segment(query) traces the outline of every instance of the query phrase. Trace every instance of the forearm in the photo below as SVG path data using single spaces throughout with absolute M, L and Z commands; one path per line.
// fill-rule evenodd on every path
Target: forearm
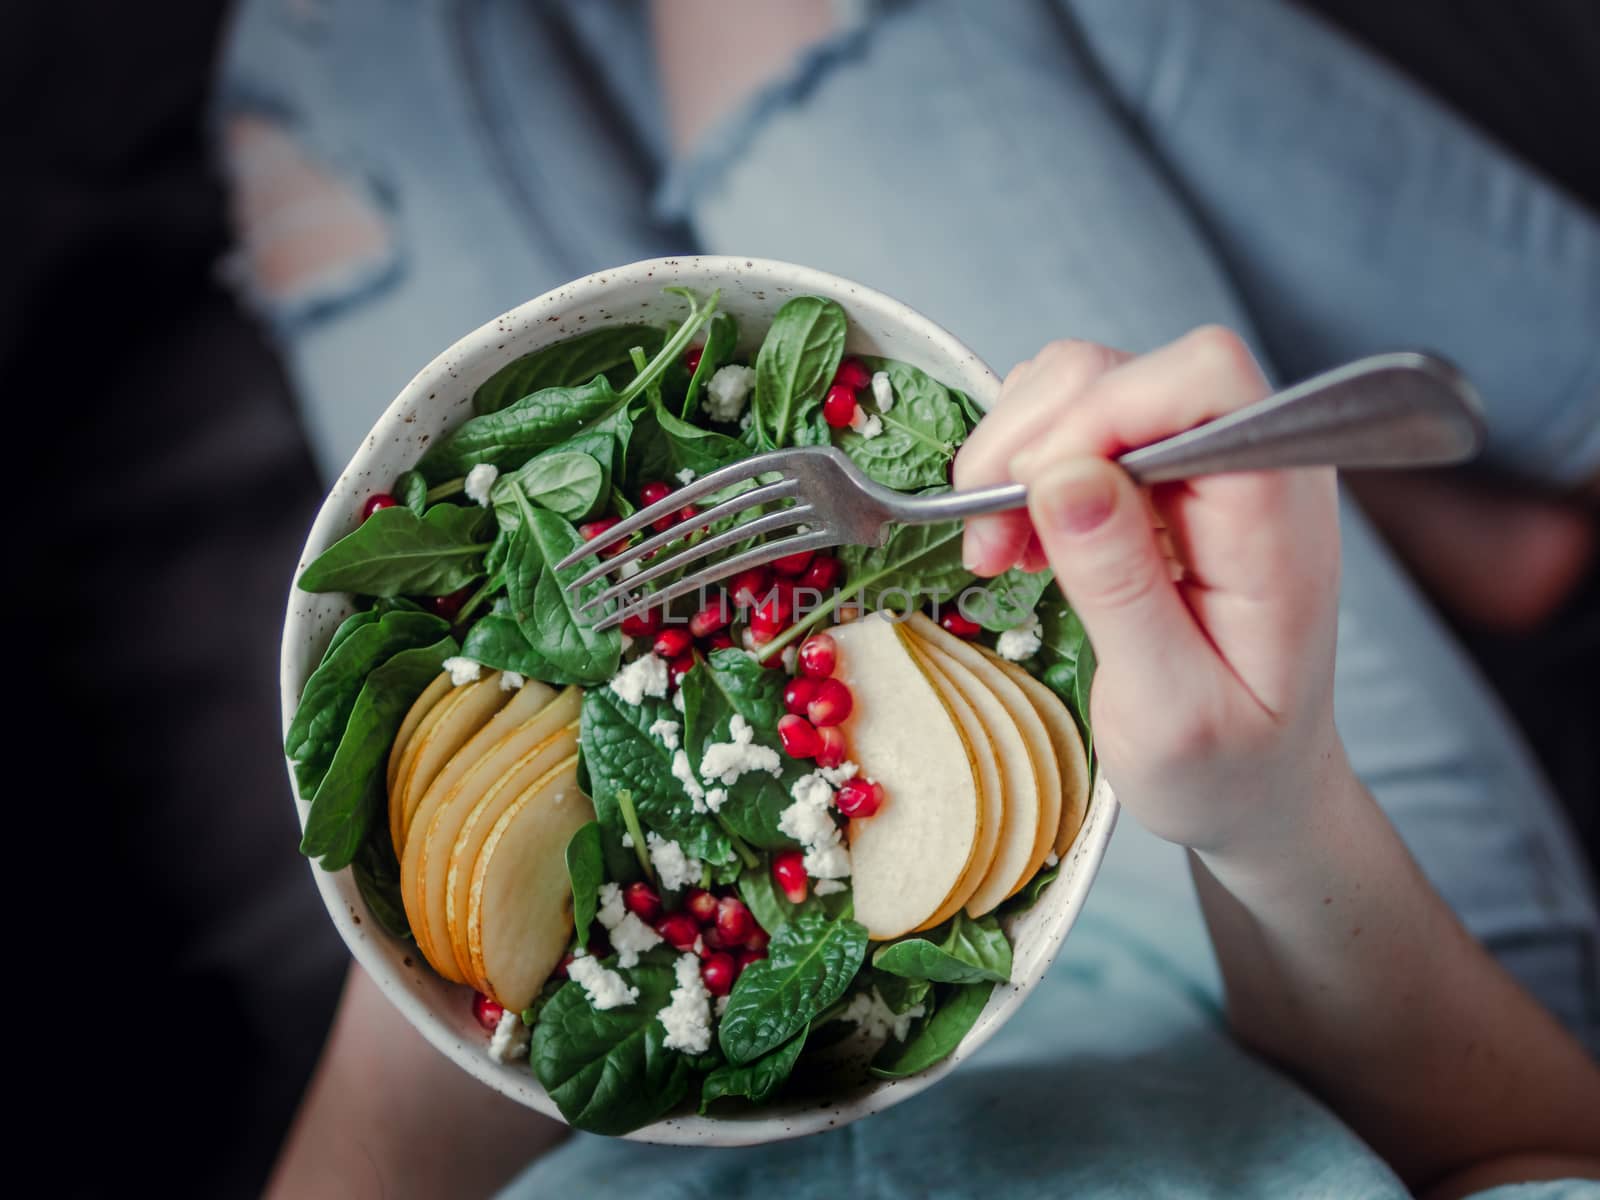
M 1302 806 L 1311 825 L 1277 848 L 1191 856 L 1199 894 L 1223 971 L 1230 1021 L 1239 1039 L 1301 1078 L 1411 1182 L 1423 1182 L 1517 1154 L 1600 1155 L 1600 1073 L 1577 1044 L 1471 938 L 1420 872 L 1373 799 L 1344 765 L 1341 755 L 1313 803 Z
M 312 1082 L 278 1162 L 268 1194 L 295 1198 L 336 1197 L 474 1196 L 491 1194 L 534 1158 L 556 1144 L 566 1133 L 561 1126 L 505 1099 L 466 1075 L 422 1040 L 359 967 L 352 965 L 335 1022 Z

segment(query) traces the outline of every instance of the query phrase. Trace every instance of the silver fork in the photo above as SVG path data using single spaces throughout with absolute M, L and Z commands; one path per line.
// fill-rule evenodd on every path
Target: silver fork
M 737 573 L 791 554 L 847 544 L 882 545 L 894 525 L 933 523 L 1025 507 L 1026 488 L 1015 484 L 931 495 L 902 494 L 866 478 L 845 454 L 829 446 L 780 450 L 753 456 L 696 479 L 594 538 L 555 565 L 559 573 L 612 548 L 697 499 L 745 482 L 757 484 L 668 529 L 599 561 L 565 586 L 574 595 L 624 565 L 646 560 L 711 523 L 775 502 L 793 502 L 664 556 L 584 600 L 578 611 L 603 610 L 597 631 Z M 1116 461 L 1141 485 L 1225 472 L 1305 466 L 1412 467 L 1459 463 L 1475 456 L 1485 436 L 1477 397 L 1464 377 L 1446 360 L 1420 352 L 1395 352 L 1368 357 L 1324 373 L 1222 417 L 1120 456 Z M 773 535 L 790 532 L 675 580 L 658 590 L 628 598 L 634 589 L 759 535 Z M 625 602 L 607 613 L 604 608 L 621 598 Z

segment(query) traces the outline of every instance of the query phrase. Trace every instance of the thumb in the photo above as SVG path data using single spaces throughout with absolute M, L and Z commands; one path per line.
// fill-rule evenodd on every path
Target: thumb
M 1052 464 L 1027 481 L 1029 511 L 1039 540 L 1071 605 L 1083 623 L 1100 662 L 1136 692 L 1146 687 L 1159 688 L 1170 701 L 1172 690 L 1212 669 L 1214 654 L 1173 583 L 1140 494 L 1126 473 L 1103 458 L 1083 457 Z

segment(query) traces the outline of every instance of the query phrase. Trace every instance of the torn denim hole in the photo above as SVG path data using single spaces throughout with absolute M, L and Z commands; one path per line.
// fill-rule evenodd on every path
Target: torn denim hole
M 221 265 L 222 275 L 244 300 L 282 332 L 325 317 L 388 290 L 403 273 L 394 217 L 396 205 L 392 193 L 369 170 L 334 163 L 311 149 L 286 115 L 263 105 L 237 107 L 224 113 L 220 129 L 221 158 L 229 193 L 229 217 L 235 244 Z

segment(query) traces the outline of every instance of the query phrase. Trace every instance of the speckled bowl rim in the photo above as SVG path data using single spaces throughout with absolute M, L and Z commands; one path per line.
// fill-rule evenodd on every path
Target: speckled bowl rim
M 467 334 L 429 363 L 390 404 L 331 489 L 309 532 L 294 574 L 351 527 L 359 504 L 369 491 L 378 446 L 428 414 L 443 433 L 471 414 L 463 375 L 483 376 L 533 347 L 510 344 L 530 335 L 541 345 L 582 331 L 562 325 L 562 314 L 644 281 L 710 290 L 758 284 L 781 295 L 814 294 L 835 297 L 849 309 L 870 311 L 882 326 L 948 360 L 935 373 L 987 408 L 998 393 L 999 379 L 975 353 L 934 322 L 884 293 L 820 270 L 773 260 L 735 256 L 687 256 L 648 260 L 592 274 L 534 298 Z M 667 1118 L 628 1134 L 629 1139 L 661 1144 L 735 1146 L 784 1140 L 837 1128 L 893 1106 L 931 1087 L 994 1036 L 1048 969 L 1082 907 L 1116 822 L 1117 802 L 1103 779 L 1096 778 L 1084 822 L 1057 878 L 1030 911 L 1011 919 L 1014 948 L 1013 982 L 997 987 L 983 1013 L 958 1048 L 938 1065 L 908 1079 L 867 1081 L 825 1101 L 805 1099 L 725 1116 L 684 1115 Z M 368 913 L 349 870 L 330 873 L 308 864 L 330 916 L 354 957 L 401 1013 L 431 1045 L 478 1080 L 516 1101 L 560 1121 L 558 1108 L 524 1065 L 497 1064 L 485 1054 L 486 1040 L 461 1003 L 452 1019 L 442 1011 L 441 988 L 460 991 L 432 974 L 414 947 L 386 935 Z M 338 604 L 299 591 L 291 582 L 280 659 L 282 719 L 285 733 L 304 682 L 339 619 Z M 290 768 L 290 790 L 303 828 L 308 808 L 296 795 Z

